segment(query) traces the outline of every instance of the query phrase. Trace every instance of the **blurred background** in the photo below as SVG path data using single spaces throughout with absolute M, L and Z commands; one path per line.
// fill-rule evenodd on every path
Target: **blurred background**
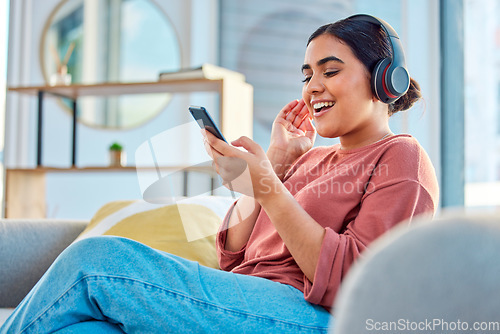
M 497 210 L 500 205 L 500 0 L 124 0 L 5 0 L 0 2 L 0 157 L 2 170 L 36 167 L 37 131 L 37 101 L 35 97 L 8 91 L 8 87 L 48 85 L 60 62 L 65 62 L 73 84 L 156 81 L 160 73 L 193 68 L 210 63 L 244 74 L 247 82 L 253 86 L 253 138 L 267 149 L 272 122 L 277 112 L 288 102 L 301 96 L 301 70 L 307 38 L 318 26 L 358 13 L 367 13 L 384 19 L 396 29 L 403 43 L 410 73 L 421 85 L 424 99 L 410 110 L 391 117 L 391 129 L 397 133 L 409 133 L 416 137 L 431 157 L 440 180 L 442 209 L 465 208 L 469 210 Z M 136 166 L 135 152 L 143 143 L 167 130 L 189 122 L 188 104 L 204 105 L 214 116 L 220 105 L 220 95 L 208 92 L 166 93 L 111 97 L 88 97 L 79 99 L 77 167 L 108 166 L 108 147 L 117 141 L 126 149 L 126 166 Z M 112 200 L 142 198 L 135 172 L 119 173 L 104 171 L 100 173 L 46 173 L 44 195 L 46 216 L 52 218 L 90 218 L 101 205 Z M 43 147 L 43 166 L 68 168 L 71 160 L 71 103 L 58 97 L 44 100 Z M 175 143 L 195 154 L 204 150 L 198 138 L 186 130 Z M 173 148 L 174 142 L 165 142 L 160 150 L 171 157 L 173 164 L 185 165 L 184 156 Z M 196 174 L 189 187 L 189 195 L 203 192 L 198 187 L 207 182 Z M 332 145 L 337 140 L 318 138 L 315 145 Z M 173 193 L 182 194 L 182 184 Z

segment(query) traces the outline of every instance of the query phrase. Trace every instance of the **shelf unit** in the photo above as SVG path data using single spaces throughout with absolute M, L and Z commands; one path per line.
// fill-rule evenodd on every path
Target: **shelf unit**
M 136 172 L 136 167 L 127 166 L 125 167 L 86 167 L 80 168 L 76 167 L 64 168 L 47 167 L 29 168 L 12 168 L 6 169 L 5 202 L 5 214 L 6 218 L 46 218 L 46 202 L 45 198 L 46 188 L 46 176 L 51 173 L 71 173 L 79 175 L 93 173 L 125 173 Z M 211 190 L 213 193 L 216 175 L 212 167 L 208 166 L 203 167 L 197 166 L 175 166 L 173 167 L 161 167 L 157 168 L 151 167 L 150 170 L 158 169 L 163 172 L 168 170 L 179 171 L 183 172 L 183 195 L 188 196 L 188 187 L 189 173 L 194 172 L 207 174 L 211 180 Z M 138 167 L 139 170 L 146 170 L 146 167 Z
M 159 81 L 150 82 L 108 83 L 86 85 L 80 84 L 65 86 L 33 86 L 9 87 L 7 91 L 38 97 L 38 113 L 36 163 L 36 168 L 7 168 L 4 200 L 5 218 L 42 218 L 46 217 L 45 186 L 45 178 L 48 173 L 74 173 L 132 171 L 136 167 L 95 167 L 79 168 L 76 161 L 78 124 L 77 119 L 78 98 L 86 96 L 105 96 L 139 94 L 164 93 L 215 92 L 220 95 L 219 126 L 227 139 L 235 139 L 243 135 L 252 137 L 253 127 L 253 87 L 245 81 L 244 77 L 240 73 L 232 72 L 226 69 L 221 69 L 219 73 L 211 67 L 210 75 L 204 75 L 203 71 L 197 70 L 180 72 Z M 51 168 L 43 165 L 42 157 L 43 101 L 47 95 L 51 96 L 69 98 L 72 102 L 72 145 L 71 164 L 69 168 Z

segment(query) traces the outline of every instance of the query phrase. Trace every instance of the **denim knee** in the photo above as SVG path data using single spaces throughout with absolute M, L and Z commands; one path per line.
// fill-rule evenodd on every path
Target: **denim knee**
M 123 248 L 128 247 L 128 239 L 112 236 L 97 236 L 95 237 L 91 237 L 80 240 L 73 244 L 68 247 L 65 251 L 65 253 L 69 253 L 73 257 L 82 257 L 88 259 L 95 256 L 100 257 L 106 257 L 113 254 L 117 252 L 121 253 Z
M 114 268 L 118 268 L 131 261 L 134 253 L 133 248 L 137 242 L 124 238 L 109 236 L 100 236 L 83 239 L 71 245 L 59 256 L 54 264 L 64 267 L 66 271 L 77 271 L 83 274 L 96 274 L 104 272 L 109 273 Z
M 96 249 L 104 252 L 110 251 L 113 252 L 121 248 L 125 247 L 129 247 L 129 243 L 134 241 L 122 237 L 112 236 L 95 236 L 79 240 L 67 248 L 67 250 L 77 250 L 86 253 L 94 253 Z

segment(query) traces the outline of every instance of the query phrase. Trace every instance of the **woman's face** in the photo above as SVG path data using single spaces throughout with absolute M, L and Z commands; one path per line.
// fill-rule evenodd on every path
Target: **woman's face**
M 323 34 L 312 40 L 306 49 L 303 73 L 305 77 L 302 95 L 316 126 L 319 135 L 332 138 L 343 136 L 350 138 L 350 142 L 362 141 L 380 129 L 381 121 L 380 105 L 372 93 L 368 70 L 356 57 L 348 46 L 335 37 L 329 34 Z M 386 123 L 387 118 L 383 118 Z

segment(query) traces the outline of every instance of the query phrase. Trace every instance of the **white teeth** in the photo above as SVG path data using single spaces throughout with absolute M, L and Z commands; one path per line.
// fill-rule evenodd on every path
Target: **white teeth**
M 320 102 L 313 105 L 313 108 L 316 109 L 320 109 L 324 107 L 329 107 L 334 105 L 336 103 L 335 102 L 330 102 L 332 101 L 328 102 Z

